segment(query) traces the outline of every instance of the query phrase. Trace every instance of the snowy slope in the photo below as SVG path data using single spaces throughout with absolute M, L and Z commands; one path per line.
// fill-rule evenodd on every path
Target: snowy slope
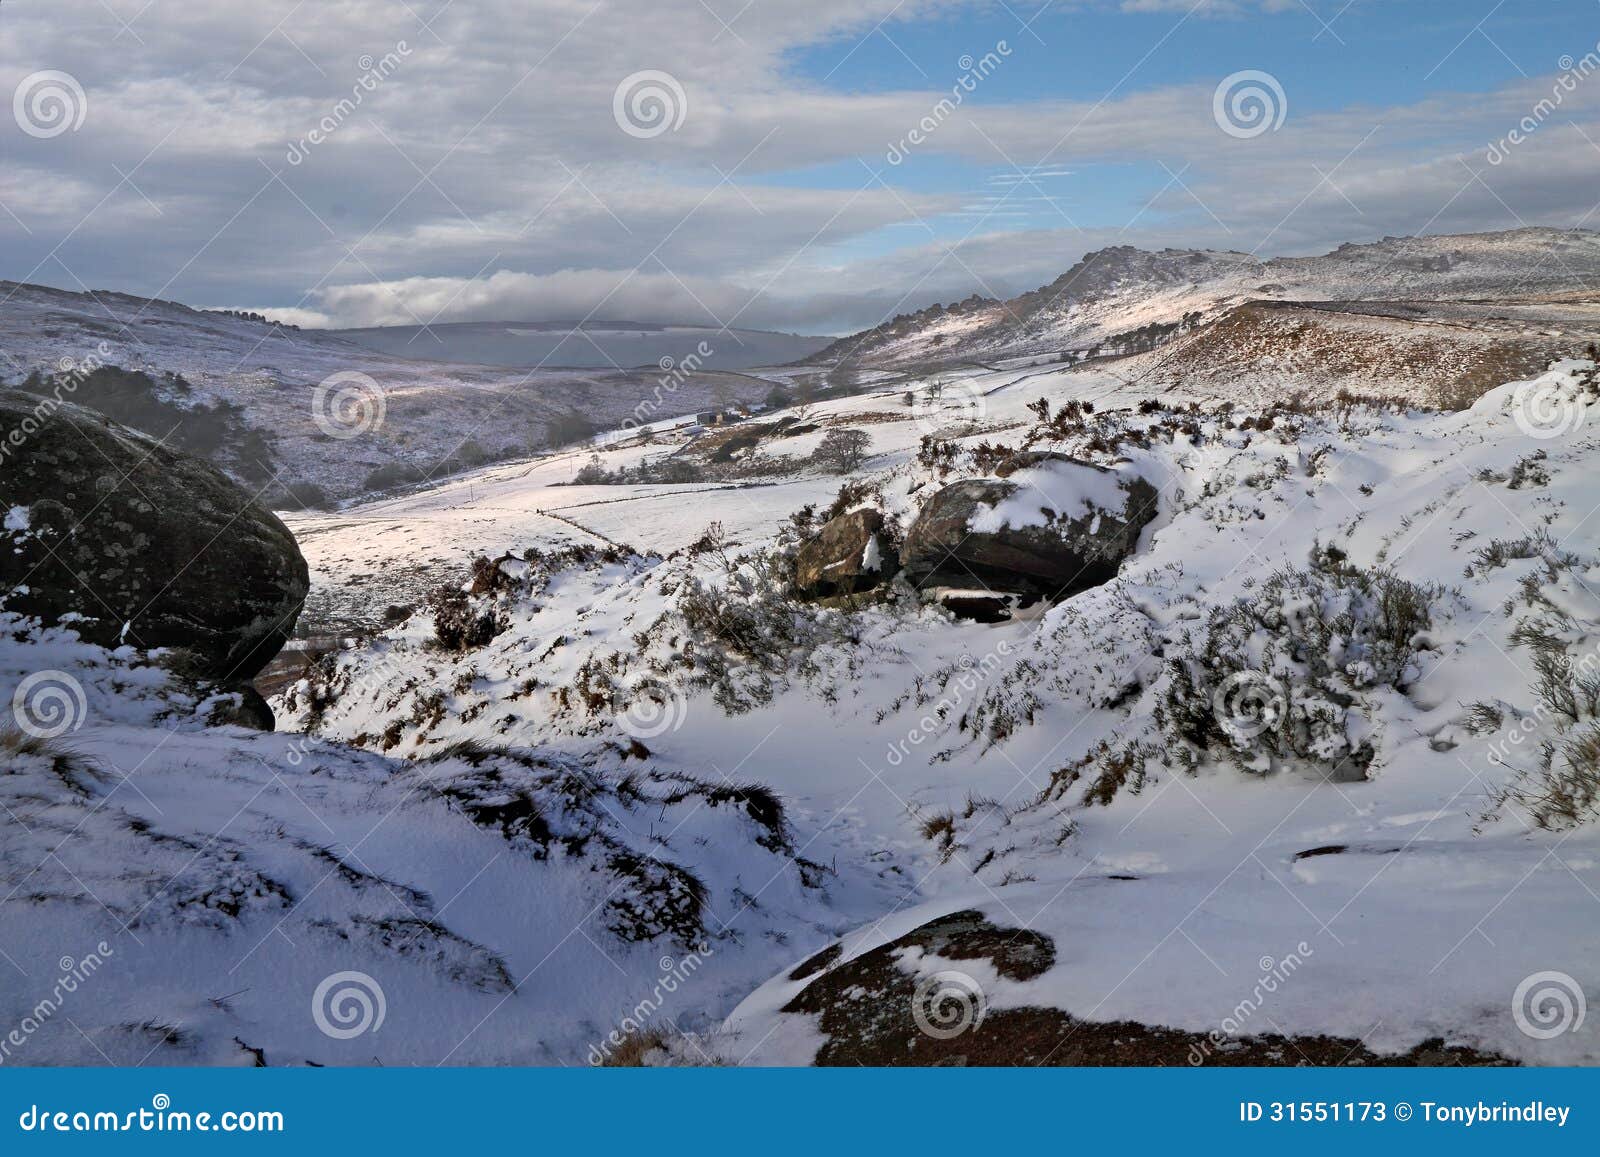
M 5 615 L 0 684 L 9 703 L 18 688 L 34 728 L 71 730 L 66 738 L 33 743 L 13 733 L 1 738 L 0 807 L 0 1019 L 25 1034 L 2 1058 L 14 1064 L 583 1064 L 629 1016 L 706 1028 L 764 975 L 892 902 L 904 886 L 878 875 L 860 849 L 795 811 L 776 815 L 732 792 L 724 779 L 662 778 L 613 749 L 571 759 L 528 752 L 493 755 L 463 749 L 427 762 L 400 762 L 300 736 L 201 726 L 205 707 L 136 656 L 80 645 L 64 630 L 40 631 Z
M 1026 404 L 1093 396 L 1095 415 L 1032 434 L 1034 444 L 1129 465 L 1162 489 L 1162 513 L 1113 583 L 997 625 L 960 622 L 904 593 L 882 605 L 847 612 L 792 604 L 769 578 L 793 540 L 785 516 L 829 497 L 839 482 L 807 469 L 754 486 L 578 487 L 563 485 L 579 462 L 490 470 L 429 495 L 297 524 L 320 585 L 511 552 L 468 608 L 492 618 L 491 636 L 459 649 L 441 645 L 427 610 L 339 657 L 277 701 L 282 723 L 399 756 L 430 756 L 464 737 L 578 757 L 600 745 L 642 742 L 653 770 L 755 778 L 909 888 L 842 939 L 842 964 L 942 914 L 975 909 L 1003 929 L 1027 929 L 1055 943 L 1055 965 L 1027 982 L 1007 980 L 978 962 L 903 958 L 911 974 L 966 967 L 990 1009 L 1051 1008 L 1088 1022 L 1126 1020 L 1205 1033 L 1225 1023 L 1270 961 L 1299 960 L 1294 980 L 1238 1033 L 1339 1036 L 1391 1055 L 1434 1037 L 1537 1064 L 1600 1061 L 1593 1028 L 1541 1038 L 1521 1031 L 1511 998 L 1525 978 L 1556 971 L 1593 990 L 1600 841 L 1593 823 L 1538 822 L 1542 741 L 1559 754 L 1593 728 L 1593 705 L 1566 719 L 1544 707 L 1543 673 L 1558 648 L 1585 678 L 1600 634 L 1593 365 L 1567 361 L 1536 380 L 1503 386 L 1466 413 L 1438 414 L 1343 404 L 1315 412 L 1132 408 L 1138 398 L 1109 373 L 1001 370 L 948 382 L 938 403 L 886 394 L 815 407 L 814 420 L 866 429 L 873 440 L 862 497 L 903 525 L 929 487 L 981 472 L 959 453 L 946 468 L 917 461 L 923 435 L 1018 446 L 1036 423 Z M 700 1047 L 735 1062 L 808 1062 L 825 1039 L 812 1018 L 780 1011 L 805 984 L 788 978 L 798 951 Z M 1269 735 L 1219 714 L 1229 670 L 1267 680 Z M 1423 615 L 1397 635 L 1380 625 L 1411 599 Z M 605 452 L 607 466 L 676 450 L 658 445 Z

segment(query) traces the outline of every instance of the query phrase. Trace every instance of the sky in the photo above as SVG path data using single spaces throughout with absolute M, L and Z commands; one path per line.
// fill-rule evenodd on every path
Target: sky
M 1109 245 L 1220 248 L 1268 256 L 1322 252 L 1350 240 L 1544 225 L 1600 228 L 1600 0 L 247 0 L 5 0 L 0 5 L 0 166 L 0 278 L 78 289 L 114 290 L 329 327 L 481 321 L 654 321 L 842 334 L 939 301 L 1017 294 L 1050 282 L 1086 253 Z

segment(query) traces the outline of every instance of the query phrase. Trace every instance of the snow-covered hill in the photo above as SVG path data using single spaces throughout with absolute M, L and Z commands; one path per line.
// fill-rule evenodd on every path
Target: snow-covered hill
M 277 671 L 276 733 L 203 726 L 212 705 L 150 655 L 87 646 L 63 628 L 0 617 L 0 698 L 35 729 L 0 734 L 0 1019 L 30 1023 L 19 1063 L 579 1063 L 610 1059 L 734 1063 L 1372 1063 L 1401 1060 L 1600 1064 L 1594 1004 L 1600 885 L 1600 368 L 1579 357 L 1497 387 L 1463 411 L 1426 410 L 1380 397 L 1295 401 L 1258 351 L 1244 392 L 1224 403 L 1183 377 L 1156 394 L 1120 360 L 866 377 L 861 393 L 724 427 L 666 429 L 572 453 L 491 465 L 409 494 L 286 517 L 311 567 L 306 633 L 328 650 L 302 671 Z M 884 582 L 864 594 L 802 599 L 793 585 L 797 555 L 832 517 L 870 510 L 877 531 L 842 563 L 871 570 L 898 556 L 933 498 L 959 486 L 1008 495 L 964 525 L 978 534 L 1079 519 L 1092 539 L 1134 480 L 1157 496 L 1153 520 L 1130 534 L 1131 555 L 1047 600 L 985 599 L 985 584 Z
M 813 361 L 884 367 L 1078 362 L 1161 351 L 1125 367 L 1125 374 L 1160 389 L 1176 381 L 1224 398 L 1240 371 L 1260 371 L 1284 388 L 1319 396 L 1383 383 L 1429 401 L 1440 393 L 1475 395 L 1525 369 L 1541 367 L 1564 350 L 1600 338 L 1600 232 L 1532 227 L 1499 233 L 1391 238 L 1368 244 L 1346 244 L 1325 255 L 1262 260 L 1248 254 L 1202 250 L 1142 251 L 1125 245 L 1090 253 L 1050 285 L 1003 302 L 978 297 L 896 318 L 874 329 L 843 339 L 817 354 Z M 1287 303 L 1304 303 L 1315 308 L 1283 309 Z
M 104 366 L 150 374 L 158 404 L 142 429 L 159 438 L 205 407 L 236 407 L 245 432 L 269 443 L 264 474 L 238 470 L 239 430 L 226 434 L 214 460 L 274 501 L 297 483 L 315 485 L 334 499 L 420 479 L 443 477 L 485 460 L 523 458 L 552 442 L 568 442 L 588 428 L 607 428 L 765 398 L 773 383 L 747 374 L 709 371 L 698 356 L 647 369 L 506 368 L 421 360 L 428 352 L 420 342 L 408 356 L 381 353 L 334 334 L 287 328 L 258 320 L 108 292 L 74 292 L 0 281 L 0 380 L 16 385 L 36 371 L 54 378 L 45 391 L 84 401 L 84 376 Z M 166 375 L 180 375 L 193 388 L 185 392 L 162 381 Z
M 901 526 L 930 490 L 982 471 L 988 446 L 1041 445 L 1134 468 L 1161 488 L 1161 514 L 1111 583 L 994 625 L 958 620 L 907 591 L 855 610 L 792 602 L 773 577 L 796 538 L 785 516 L 828 501 L 839 482 L 804 466 L 758 485 L 568 487 L 555 469 L 486 472 L 421 505 L 298 523 L 321 583 L 360 567 L 372 582 L 438 549 L 493 559 L 458 603 L 432 603 L 366 645 L 332 657 L 278 702 L 283 724 L 404 758 L 429 757 L 463 738 L 578 757 L 606 744 L 633 751 L 652 772 L 752 777 L 910 887 L 804 970 L 802 949 L 710 1037 L 675 1047 L 753 1063 L 873 1057 L 872 1040 L 831 1004 L 883 977 L 853 963 L 875 946 L 910 937 L 895 955 L 909 984 L 956 970 L 1001 1031 L 1017 1022 L 1073 1036 L 1081 1022 L 1163 1026 L 1175 1035 L 1141 1057 L 1178 1064 L 1216 1031 L 1207 1064 L 1266 1036 L 1285 1061 L 1297 1047 L 1392 1057 L 1433 1040 L 1532 1063 L 1600 1062 L 1593 1031 L 1530 1036 L 1512 1002 L 1524 979 L 1555 971 L 1592 990 L 1596 923 L 1581 918 L 1600 889 L 1592 747 L 1600 559 L 1593 530 L 1594 366 L 1569 361 L 1537 379 L 1499 388 L 1465 414 L 1428 414 L 1347 402 L 1312 412 L 1143 406 L 1102 380 L 1092 414 L 1061 417 L 1085 375 L 975 377 L 935 408 L 872 397 L 818 407 L 817 418 L 871 433 L 873 455 L 840 504 L 869 503 Z M 968 944 L 919 949 L 916 930 L 955 912 L 975 912 L 1006 941 L 1025 933 L 1049 942 L 1049 967 L 1013 976 Z M 893 986 L 878 994 L 893 1025 L 915 1035 L 910 1005 Z M 681 451 L 659 446 L 607 452 L 606 465 Z M 1005 1036 L 967 1039 L 975 1055 L 1004 1059 Z M 398 531 L 429 518 L 429 546 L 407 548 Z M 1096 1062 L 1053 1037 L 1038 1055 Z M 1053 412 L 1046 428 L 1026 403 L 1043 395 Z M 839 968 L 838 988 L 799 995 Z

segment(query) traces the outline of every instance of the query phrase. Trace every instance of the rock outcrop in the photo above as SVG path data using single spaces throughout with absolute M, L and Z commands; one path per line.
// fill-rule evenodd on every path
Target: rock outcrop
M 1104 583 L 1115 575 L 1118 565 L 1135 550 L 1140 531 L 1157 515 L 1156 488 L 1136 474 L 1111 470 L 1056 454 L 1040 454 L 1010 465 L 1008 477 L 961 480 L 937 492 L 926 502 L 906 535 L 902 560 L 907 578 L 920 588 L 950 587 L 1055 599 Z
M 807 598 L 829 598 L 867 592 L 888 582 L 898 569 L 898 562 L 884 532 L 882 515 L 873 509 L 860 509 L 837 516 L 826 523 L 816 535 L 800 547 L 796 557 L 796 587 Z
M 934 919 L 891 941 L 858 954 L 846 954 L 841 943 L 832 944 L 787 973 L 788 982 L 806 982 L 780 1011 L 807 1024 L 809 1032 L 822 1038 L 813 1062 L 820 1066 L 1113 1066 L 1277 1065 L 1504 1066 L 1509 1058 L 1434 1038 L 1400 1054 L 1377 1054 L 1359 1040 L 1328 1036 L 1238 1035 L 1221 1050 L 1209 1034 L 1124 1020 L 1100 1022 L 1078 1019 L 1061 1007 L 1027 1004 L 1030 982 L 1050 971 L 1058 959 L 1055 940 L 1035 930 L 998 925 L 975 909 Z M 990 1008 L 985 986 L 991 974 L 1005 986 L 1005 1007 Z
M 10 389 L 0 389 L 0 581 L 6 609 L 72 626 L 85 640 L 103 645 L 181 648 L 192 659 L 193 674 L 224 682 L 245 681 L 265 666 L 290 636 L 309 589 L 307 565 L 291 533 L 278 518 L 212 465 L 164 446 L 83 407 Z

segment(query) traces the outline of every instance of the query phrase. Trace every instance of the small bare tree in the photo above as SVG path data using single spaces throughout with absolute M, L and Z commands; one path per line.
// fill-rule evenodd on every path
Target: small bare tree
M 793 396 L 792 414 L 801 422 L 809 421 L 813 413 L 814 392 L 812 378 L 801 378 L 796 381 Z
M 836 428 L 828 431 L 812 455 L 812 461 L 827 473 L 841 475 L 852 473 L 864 463 L 871 444 L 870 436 L 864 431 L 852 428 Z

